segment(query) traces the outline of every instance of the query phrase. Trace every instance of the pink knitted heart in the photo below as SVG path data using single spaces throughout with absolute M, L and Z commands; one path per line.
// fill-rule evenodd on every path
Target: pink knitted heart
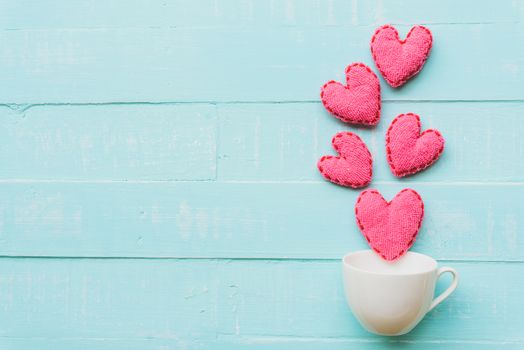
M 398 87 L 402 85 L 409 79 L 418 73 L 422 68 L 429 55 L 430 50 L 432 46 L 432 35 L 429 29 L 422 26 L 414 26 L 407 35 L 406 40 L 400 40 L 397 30 L 388 24 L 377 29 L 372 38 L 371 43 L 371 50 L 373 58 L 377 67 L 386 81 L 393 87 Z
M 391 170 L 396 177 L 401 177 L 416 173 L 428 167 L 437 160 L 444 149 L 444 140 L 439 131 L 433 129 L 429 129 L 420 134 L 421 126 L 420 119 L 418 115 L 411 113 L 401 114 L 394 119 L 388 129 L 386 136 L 386 146 L 387 158 Z
M 395 196 L 392 201 L 387 202 L 377 190 L 367 190 L 362 192 L 358 198 L 355 207 L 355 213 L 358 226 L 368 242 L 369 246 L 374 250 L 383 258 L 388 261 L 393 261 L 401 257 L 413 244 L 415 240 L 422 223 L 424 212 L 424 204 L 419 194 L 415 191 L 411 189 L 404 189 Z
M 334 81 L 330 81 L 323 85 L 321 92 L 321 99 L 323 104 L 328 111 L 336 117 L 347 123 L 370 125 L 375 125 L 379 122 L 380 114 L 380 86 L 378 78 L 372 70 L 367 66 L 361 63 L 355 63 L 350 65 L 346 69 L 346 86 Z
M 323 177 L 334 183 L 344 186 L 356 188 L 366 186 L 371 181 L 372 173 L 372 157 L 366 145 L 357 135 L 350 132 L 339 132 L 333 137 L 332 142 L 333 147 L 340 155 L 339 157 L 329 156 L 325 156 L 321 157 L 317 164 L 319 170 Z

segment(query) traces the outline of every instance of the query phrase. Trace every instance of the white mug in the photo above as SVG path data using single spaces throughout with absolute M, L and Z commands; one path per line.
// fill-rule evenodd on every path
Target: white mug
M 396 262 L 388 262 L 382 259 L 373 250 L 366 250 L 346 254 L 342 259 L 344 287 L 347 301 L 353 313 L 365 329 L 373 333 L 390 336 L 401 335 L 409 332 L 417 325 L 426 314 L 450 295 L 457 288 L 459 276 L 455 269 L 447 267 L 438 268 L 437 263 L 433 258 L 419 253 L 408 252 Z M 454 276 L 451 284 L 444 292 L 434 299 L 434 292 L 437 279 L 445 272 L 450 272 Z

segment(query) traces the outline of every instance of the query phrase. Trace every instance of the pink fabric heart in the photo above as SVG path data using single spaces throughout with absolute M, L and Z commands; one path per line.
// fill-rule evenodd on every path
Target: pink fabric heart
M 343 121 L 348 123 L 368 125 L 373 126 L 379 122 L 380 114 L 380 86 L 379 81 L 375 73 L 367 66 L 361 63 L 355 63 L 350 65 L 346 69 L 346 86 L 334 81 L 330 81 L 323 85 L 320 96 L 323 104 L 328 111 L 336 117 Z
M 386 148 L 387 158 L 391 170 L 396 177 L 401 177 L 416 173 L 428 167 L 436 161 L 444 150 L 444 140 L 439 131 L 433 129 L 429 129 L 420 134 L 421 126 L 420 119 L 418 115 L 411 113 L 398 115 L 390 125 L 386 134 Z
M 401 86 L 409 79 L 418 73 L 422 68 L 429 55 L 430 50 L 432 46 L 432 35 L 429 29 L 422 26 L 414 26 L 409 32 L 405 40 L 400 40 L 397 30 L 388 24 L 377 29 L 372 38 L 371 43 L 371 50 L 373 58 L 377 67 L 388 84 L 395 88 Z
M 339 132 L 333 137 L 332 142 L 333 147 L 340 155 L 339 157 L 329 156 L 325 156 L 321 157 L 317 164 L 319 170 L 325 179 L 337 184 L 344 186 L 356 188 L 366 186 L 371 181 L 372 175 L 372 157 L 366 145 L 357 135 L 350 132 Z
M 355 207 L 355 213 L 358 226 L 368 242 L 369 246 L 383 258 L 388 261 L 393 261 L 404 255 L 413 244 L 421 226 L 424 213 L 424 205 L 422 199 L 418 193 L 411 189 L 404 189 L 397 194 L 390 202 L 387 202 L 377 190 L 367 190 L 362 192 L 358 198 Z

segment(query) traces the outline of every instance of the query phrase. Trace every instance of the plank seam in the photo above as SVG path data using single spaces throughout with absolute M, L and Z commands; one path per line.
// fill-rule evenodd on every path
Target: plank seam
M 147 260 L 184 261 L 196 261 L 219 262 L 248 262 L 301 263 L 339 263 L 342 258 L 311 258 L 265 257 L 178 257 L 163 256 L 159 257 L 147 256 L 73 256 L 33 255 L 13 255 L 6 254 L 0 255 L 0 259 L 7 259 L 48 260 Z M 524 260 L 491 260 L 445 259 L 437 259 L 438 262 L 445 263 L 474 264 L 523 264 Z
M 116 101 L 94 102 L 60 102 L 38 103 L 20 103 L 0 102 L 0 107 L 5 107 L 17 112 L 22 113 L 32 108 L 41 107 L 56 107 L 79 106 L 96 106 L 145 105 L 150 105 L 154 106 L 159 105 L 189 105 L 193 104 L 200 105 L 217 105 L 270 104 L 321 104 L 321 100 L 313 100 L 224 100 L 180 101 Z M 470 100 L 460 99 L 452 100 L 442 99 L 438 100 L 418 99 L 413 100 L 407 99 L 382 99 L 382 103 L 524 103 L 524 99 L 492 99 Z

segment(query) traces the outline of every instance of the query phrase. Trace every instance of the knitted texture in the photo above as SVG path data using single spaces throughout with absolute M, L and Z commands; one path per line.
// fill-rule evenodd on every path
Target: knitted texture
M 404 189 L 395 196 L 392 201 L 387 202 L 377 190 L 367 190 L 362 192 L 358 198 L 355 207 L 355 213 L 358 226 L 368 242 L 369 246 L 383 258 L 388 261 L 393 261 L 404 255 L 413 244 L 421 226 L 424 213 L 424 204 L 419 194 L 415 191 L 411 189 Z
M 381 105 L 380 96 L 380 86 L 379 81 L 375 73 L 367 66 L 361 63 L 356 63 L 349 65 L 346 69 L 346 86 L 334 81 L 330 81 L 323 85 L 321 92 L 321 99 L 323 104 L 328 111 L 336 117 L 343 121 L 348 123 L 368 125 L 373 126 L 379 122 Z
M 335 135 L 332 140 L 333 148 L 339 153 L 340 157 L 328 156 L 321 157 L 317 164 L 319 170 L 325 179 L 342 186 L 357 188 L 365 186 L 371 181 L 372 175 L 372 157 L 366 145 L 357 135 L 350 132 L 340 132 Z
M 432 46 L 432 35 L 428 28 L 421 26 L 416 26 L 411 29 L 405 40 L 400 40 L 397 30 L 388 24 L 377 29 L 371 40 L 371 52 L 376 65 L 384 78 L 392 87 L 398 87 L 402 85 L 409 79 L 418 73 L 422 68 L 429 55 L 430 50 Z
M 398 177 L 401 177 L 416 173 L 428 167 L 436 161 L 444 150 L 444 140 L 439 131 L 433 129 L 429 129 L 420 134 L 421 126 L 420 119 L 418 115 L 411 113 L 398 115 L 390 125 L 386 134 L 386 149 L 387 157 L 392 173 Z

